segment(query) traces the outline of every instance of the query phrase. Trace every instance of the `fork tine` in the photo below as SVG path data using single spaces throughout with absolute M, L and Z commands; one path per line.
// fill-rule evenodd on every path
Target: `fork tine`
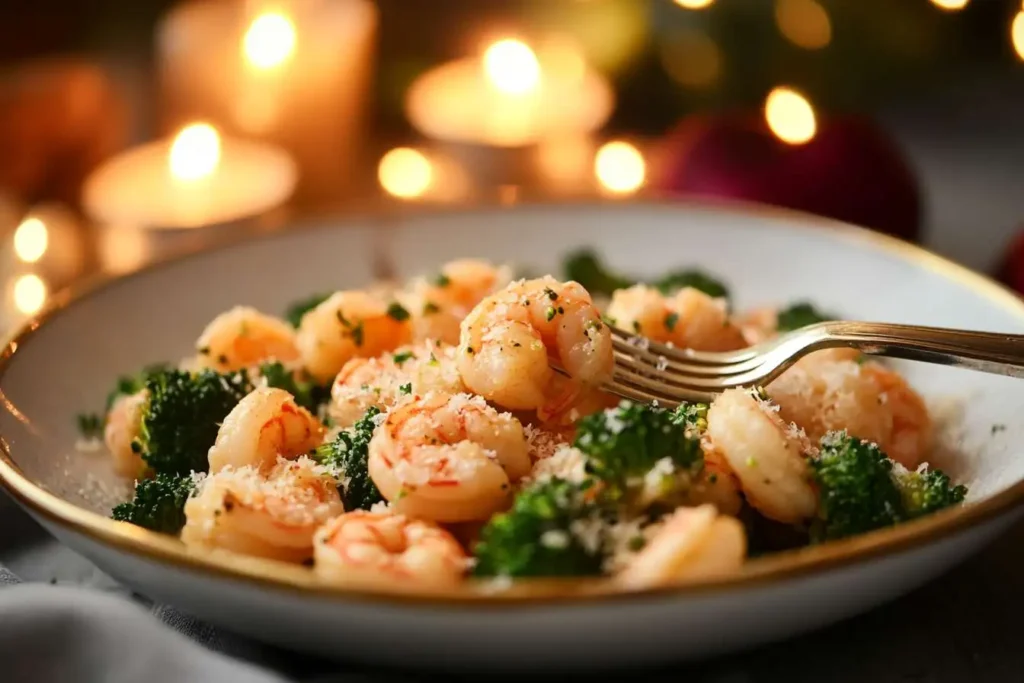
M 755 356 L 749 359 L 730 364 L 714 366 L 710 365 L 699 365 L 680 362 L 627 344 L 613 343 L 615 359 L 639 371 L 644 367 L 649 368 L 659 374 L 666 372 L 672 372 L 690 376 L 714 376 L 731 375 L 746 372 L 758 366 L 762 361 L 762 356 Z
M 625 344 L 633 348 L 641 348 L 654 354 L 689 364 L 711 365 L 713 366 L 730 364 L 749 360 L 757 356 L 760 351 L 757 345 L 734 351 L 722 352 L 716 352 L 698 351 L 690 349 L 681 349 L 654 341 L 635 333 L 631 333 L 613 326 L 609 326 L 613 342 L 619 344 Z

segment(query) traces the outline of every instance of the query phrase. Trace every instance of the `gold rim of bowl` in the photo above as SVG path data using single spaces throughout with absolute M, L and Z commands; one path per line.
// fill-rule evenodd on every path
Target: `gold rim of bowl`
M 867 561 L 892 556 L 975 528 L 1024 502 L 1024 479 L 988 498 L 898 526 L 816 546 L 790 550 L 748 560 L 742 570 L 725 577 L 635 591 L 624 591 L 609 578 L 521 579 L 499 591 L 486 581 L 466 581 L 455 587 L 430 590 L 403 586 L 337 585 L 320 582 L 308 568 L 214 551 L 199 553 L 190 550 L 176 538 L 119 522 L 69 503 L 32 482 L 13 461 L 7 441 L 0 434 L 0 481 L 16 500 L 46 521 L 115 549 L 212 578 L 226 578 L 313 598 L 395 605 L 463 608 L 580 606 L 704 596 L 777 584 L 810 574 L 852 568 Z M 574 208 L 581 209 L 614 205 L 626 210 L 717 210 L 744 216 L 786 220 L 789 227 L 829 231 L 844 238 L 872 246 L 952 280 L 995 303 L 1024 320 L 1024 300 L 992 280 L 916 245 L 864 228 L 792 210 L 741 201 L 709 199 L 653 198 L 637 201 L 598 200 L 521 203 L 510 210 Z M 68 306 L 107 287 L 190 257 L 186 254 L 167 257 L 120 276 L 100 275 L 56 294 L 40 313 L 9 336 L 0 355 L 0 381 L 20 348 L 46 322 Z M 485 204 L 457 208 L 419 207 L 408 212 L 371 211 L 370 218 L 391 220 L 428 214 L 436 216 L 490 213 L 511 209 Z M 273 239 L 281 230 L 237 239 L 225 239 L 200 253 L 209 253 L 259 239 Z M 323 221 L 310 219 L 283 232 L 324 228 Z M 341 230 L 346 223 L 357 223 L 367 215 L 333 216 Z M 18 413 L 0 392 L 7 410 Z

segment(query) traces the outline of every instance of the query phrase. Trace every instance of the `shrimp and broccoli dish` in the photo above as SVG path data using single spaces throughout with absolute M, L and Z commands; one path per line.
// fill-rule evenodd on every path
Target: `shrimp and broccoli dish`
M 413 281 L 310 296 L 279 315 L 240 306 L 216 316 L 198 336 L 193 353 L 181 362 L 152 365 L 118 381 L 102 414 L 80 417 L 81 426 L 105 443 L 117 470 L 134 483 L 134 498 L 113 508 L 114 519 L 175 536 L 192 551 L 233 553 L 303 565 L 320 581 L 331 584 L 396 582 L 416 590 L 487 579 L 602 576 L 627 591 L 739 573 L 751 557 L 890 527 L 961 503 L 968 491 L 928 463 L 933 447 L 932 419 L 922 398 L 893 368 L 846 349 L 818 351 L 803 358 L 769 385 L 727 390 L 708 404 L 687 402 L 673 409 L 621 400 L 603 391 L 615 364 L 609 324 L 681 349 L 735 350 L 829 317 L 807 301 L 736 312 L 723 282 L 693 269 L 643 281 L 610 271 L 592 251 L 570 254 L 561 277 L 516 278 L 510 268 L 479 260 L 458 260 Z

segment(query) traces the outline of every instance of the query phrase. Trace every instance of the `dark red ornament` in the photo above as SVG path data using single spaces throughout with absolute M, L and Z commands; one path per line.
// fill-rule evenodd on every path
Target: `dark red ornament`
M 1019 293 L 1024 294 L 1024 231 L 1020 231 L 1008 244 L 996 274 L 998 280 Z
M 774 136 L 761 116 L 750 115 L 710 115 L 687 119 L 668 137 L 656 186 L 671 194 L 742 199 L 796 209 L 871 228 L 910 241 L 919 241 L 921 224 L 921 202 L 919 187 L 901 152 L 880 127 L 866 118 L 847 116 L 819 120 L 816 136 L 807 143 L 796 145 L 786 144 Z

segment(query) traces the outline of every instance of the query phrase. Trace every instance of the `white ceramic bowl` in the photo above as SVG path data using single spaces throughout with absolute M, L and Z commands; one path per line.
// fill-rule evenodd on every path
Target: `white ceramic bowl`
M 114 377 L 151 362 L 184 357 L 203 325 L 219 312 L 240 303 L 279 313 L 294 299 L 325 289 L 362 286 L 390 267 L 399 277 L 432 270 L 452 257 L 475 256 L 528 265 L 536 272 L 556 272 L 560 257 L 573 247 L 593 246 L 621 270 L 649 275 L 691 263 L 726 276 L 741 307 L 805 298 L 852 318 L 1024 333 L 1024 306 L 1017 298 L 982 277 L 908 245 L 852 227 L 789 212 L 755 207 L 657 203 L 527 207 L 357 219 L 282 232 L 167 263 L 55 300 L 52 307 L 10 341 L 0 362 L 2 456 L 0 478 L 16 499 L 55 536 L 137 591 L 229 628 L 288 647 L 378 663 L 511 669 L 602 666 L 694 658 L 782 638 L 861 612 L 921 584 L 971 554 L 1011 523 L 1024 496 L 1024 456 L 1021 452 L 1024 385 L 1015 380 L 937 366 L 904 365 L 913 383 L 933 401 L 963 400 L 944 437 L 960 453 L 943 464 L 972 485 L 968 505 L 899 528 L 752 561 L 742 574 L 728 579 L 634 594 L 610 595 L 599 581 L 539 582 L 505 596 L 472 591 L 426 596 L 321 587 L 301 568 L 229 557 L 191 555 L 174 539 L 106 519 L 110 503 L 126 492 L 103 458 L 75 452 L 75 414 L 99 407 Z

